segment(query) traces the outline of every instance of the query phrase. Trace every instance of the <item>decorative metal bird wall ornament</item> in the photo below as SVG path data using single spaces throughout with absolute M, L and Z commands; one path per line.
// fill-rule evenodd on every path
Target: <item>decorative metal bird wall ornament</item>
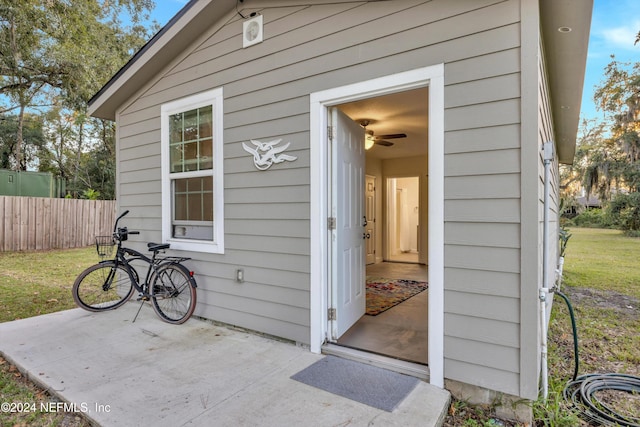
M 243 142 L 242 144 L 245 151 L 253 155 L 254 164 L 257 169 L 263 171 L 269 169 L 272 165 L 288 161 L 293 161 L 297 160 L 297 157 L 282 153 L 290 146 L 290 142 L 280 147 L 276 147 L 283 139 L 278 139 L 270 142 L 262 142 L 258 140 L 249 140 L 256 148 L 252 147 Z

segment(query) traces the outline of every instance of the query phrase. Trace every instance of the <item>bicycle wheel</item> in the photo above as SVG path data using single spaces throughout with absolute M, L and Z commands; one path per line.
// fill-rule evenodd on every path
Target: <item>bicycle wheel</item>
M 132 280 L 133 280 L 127 269 L 121 265 L 116 266 L 114 262 L 104 262 L 90 267 L 83 271 L 77 278 L 74 283 L 72 292 L 74 300 L 78 306 L 86 310 L 95 312 L 109 310 L 117 308 L 124 304 L 131 296 L 134 291 Z
M 180 264 L 166 264 L 159 267 L 154 277 L 150 291 L 152 304 L 154 309 L 159 317 L 166 322 L 174 324 L 179 324 L 183 323 L 190 318 L 195 309 L 196 303 L 196 289 L 192 285 L 192 278 L 188 270 Z

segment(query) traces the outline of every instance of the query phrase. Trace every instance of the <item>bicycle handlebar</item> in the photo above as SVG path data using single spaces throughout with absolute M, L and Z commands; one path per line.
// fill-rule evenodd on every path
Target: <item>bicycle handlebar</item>
M 116 232 L 118 223 L 120 219 L 127 215 L 130 211 L 129 210 L 125 210 L 116 220 L 114 226 L 114 233 Z
M 119 240 L 120 241 L 125 241 L 128 239 L 128 235 L 139 235 L 141 231 L 129 231 L 127 227 L 122 227 L 124 228 L 118 228 L 113 234 L 115 239 Z
M 120 219 L 127 215 L 131 211 L 125 210 L 121 215 L 117 217 L 114 225 L 113 236 L 116 239 L 120 241 L 126 241 L 129 234 L 130 235 L 139 235 L 141 231 L 129 231 L 127 227 L 118 228 L 118 223 Z

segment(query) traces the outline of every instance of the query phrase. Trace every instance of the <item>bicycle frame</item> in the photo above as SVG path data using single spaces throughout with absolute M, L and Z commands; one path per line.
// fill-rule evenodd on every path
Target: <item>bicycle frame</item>
M 117 241 L 117 248 L 116 253 L 113 259 L 105 260 L 98 262 L 102 264 L 114 262 L 115 266 L 111 273 L 116 271 L 118 266 L 122 265 L 127 271 L 133 279 L 132 283 L 135 289 L 145 297 L 149 297 L 148 287 L 154 274 L 166 258 L 158 260 L 157 257 L 158 251 L 154 251 L 152 257 L 150 258 L 140 252 L 130 248 L 126 248 L 122 246 L 122 241 L 128 240 L 128 234 L 139 234 L 139 231 L 130 231 L 125 227 L 118 230 L 118 222 L 130 212 L 127 210 L 118 217 L 115 222 L 113 232 L 113 239 Z M 133 261 L 142 261 L 148 264 L 146 276 L 144 281 L 140 283 L 140 276 L 137 270 L 130 264 Z M 109 274 L 103 286 L 107 289 L 110 285 L 112 280 L 112 274 Z M 192 281 L 192 286 L 195 286 L 195 281 Z
M 153 276 L 160 265 L 164 264 L 165 259 L 157 259 L 156 256 L 158 252 L 154 252 L 151 258 L 131 248 L 123 248 L 119 239 L 118 246 L 115 257 L 112 259 L 100 261 L 101 264 L 108 263 L 115 263 L 115 267 L 113 271 L 116 271 L 117 267 L 121 265 L 125 268 L 133 279 L 132 283 L 135 289 L 144 296 L 149 296 L 148 287 L 152 280 Z M 140 281 L 140 276 L 137 270 L 131 264 L 132 261 L 142 261 L 148 264 L 146 275 L 144 281 Z M 105 287 L 111 282 L 110 277 L 105 281 Z M 166 262 L 174 262 L 172 259 Z

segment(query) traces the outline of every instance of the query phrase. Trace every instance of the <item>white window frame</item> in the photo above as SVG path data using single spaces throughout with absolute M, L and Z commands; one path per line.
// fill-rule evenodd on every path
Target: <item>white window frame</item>
M 219 253 L 224 253 L 224 189 L 223 180 L 224 176 L 223 165 L 223 88 L 217 88 L 212 90 L 170 102 L 161 106 L 161 166 L 162 188 L 162 238 L 164 243 L 170 243 L 172 249 L 198 252 Z M 203 107 L 209 105 L 213 107 L 213 169 L 199 172 L 199 176 L 211 176 L 213 180 L 213 202 L 214 206 L 213 241 L 184 239 L 172 237 L 172 207 L 171 180 L 188 177 L 193 177 L 193 173 L 170 173 L 170 150 L 169 119 L 171 115 Z

